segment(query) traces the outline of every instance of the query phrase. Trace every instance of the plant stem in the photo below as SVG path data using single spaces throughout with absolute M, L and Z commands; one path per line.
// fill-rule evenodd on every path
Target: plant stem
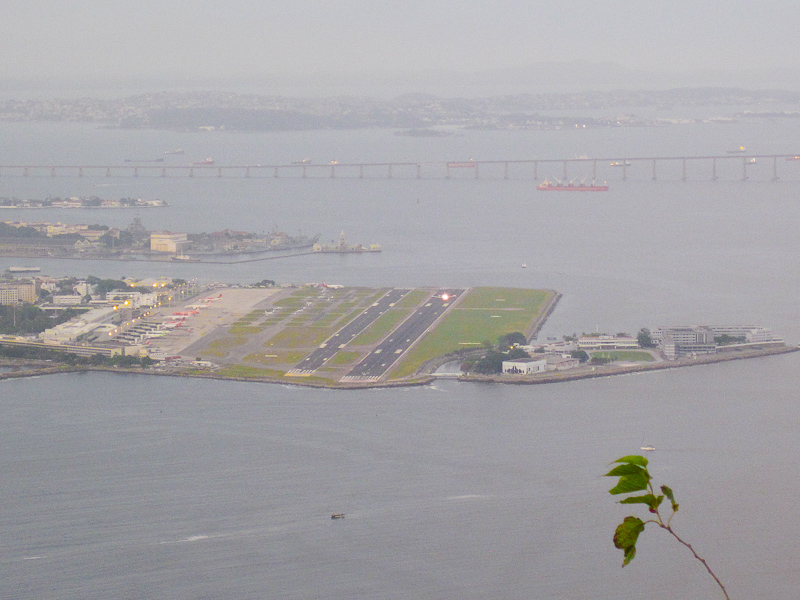
M 666 530 L 678 541 L 689 549 L 695 558 L 701 562 L 721 589 L 726 599 L 727 600 L 731 600 L 724 586 L 720 580 L 712 570 L 704 559 L 698 555 L 691 545 L 679 537 L 669 525 L 659 524 L 659 526 Z

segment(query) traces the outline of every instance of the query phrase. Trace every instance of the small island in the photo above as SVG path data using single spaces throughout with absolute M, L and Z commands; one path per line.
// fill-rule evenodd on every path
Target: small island
M 228 258 L 245 255 L 303 250 L 309 253 L 320 236 L 292 235 L 277 229 L 264 233 L 226 229 L 214 232 L 191 233 L 167 231 L 150 231 L 144 227 L 140 218 L 136 217 L 127 228 L 122 229 L 100 224 L 68 224 L 45 222 L 0 221 L 0 256 L 127 260 L 157 261 L 182 260 L 215 262 L 215 257 Z
M 158 199 L 150 200 L 138 198 L 125 197 L 117 199 L 106 199 L 95 196 L 82 197 L 72 196 L 67 198 L 51 197 L 44 199 L 25 199 L 0 197 L 0 208 L 39 209 L 47 208 L 56 209 L 109 209 L 156 208 L 169 206 L 166 202 Z

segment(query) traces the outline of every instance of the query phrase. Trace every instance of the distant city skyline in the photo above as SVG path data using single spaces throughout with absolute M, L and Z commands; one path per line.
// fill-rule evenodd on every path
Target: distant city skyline
M 277 79 L 301 85 L 303 81 L 350 80 L 396 77 L 410 82 L 436 78 L 441 71 L 462 77 L 473 73 L 513 79 L 519 71 L 541 64 L 606 63 L 615 65 L 623 83 L 629 73 L 640 79 L 664 77 L 680 82 L 682 74 L 690 74 L 700 85 L 708 72 L 710 84 L 766 85 L 796 87 L 793 74 L 800 73 L 797 35 L 800 19 L 795 3 L 785 0 L 766 0 L 756 5 L 738 0 L 651 2 L 575 0 L 569 3 L 470 0 L 430 2 L 410 0 L 400 4 L 377 0 L 295 0 L 291 2 L 236 0 L 220 3 L 207 0 L 141 0 L 130 2 L 90 0 L 25 2 L 12 0 L 6 4 L 0 30 L 0 85 L 12 81 L 50 81 L 59 86 L 66 81 L 115 82 L 153 80 L 178 82 Z M 552 73 L 542 73 L 541 85 L 548 86 Z M 565 76 L 576 76 L 567 68 Z

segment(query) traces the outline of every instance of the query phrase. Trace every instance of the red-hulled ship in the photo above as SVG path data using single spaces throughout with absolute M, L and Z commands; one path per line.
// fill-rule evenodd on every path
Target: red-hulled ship
M 577 183 L 572 182 L 564 183 L 557 181 L 555 183 L 550 181 L 545 180 L 535 189 L 542 191 L 588 191 L 593 192 L 608 191 L 609 187 L 606 185 L 597 185 L 593 182 L 591 185 L 587 185 L 583 182 Z

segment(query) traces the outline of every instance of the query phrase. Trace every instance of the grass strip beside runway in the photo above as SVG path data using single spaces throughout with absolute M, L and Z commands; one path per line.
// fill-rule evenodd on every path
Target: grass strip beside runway
M 495 344 L 500 336 L 517 331 L 524 332 L 539 315 L 551 294 L 549 291 L 517 288 L 498 288 L 486 287 L 471 289 L 452 310 L 445 315 L 444 320 L 404 357 L 401 363 L 391 374 L 391 379 L 404 377 L 412 375 L 428 360 L 465 348 L 478 346 L 485 342 Z

